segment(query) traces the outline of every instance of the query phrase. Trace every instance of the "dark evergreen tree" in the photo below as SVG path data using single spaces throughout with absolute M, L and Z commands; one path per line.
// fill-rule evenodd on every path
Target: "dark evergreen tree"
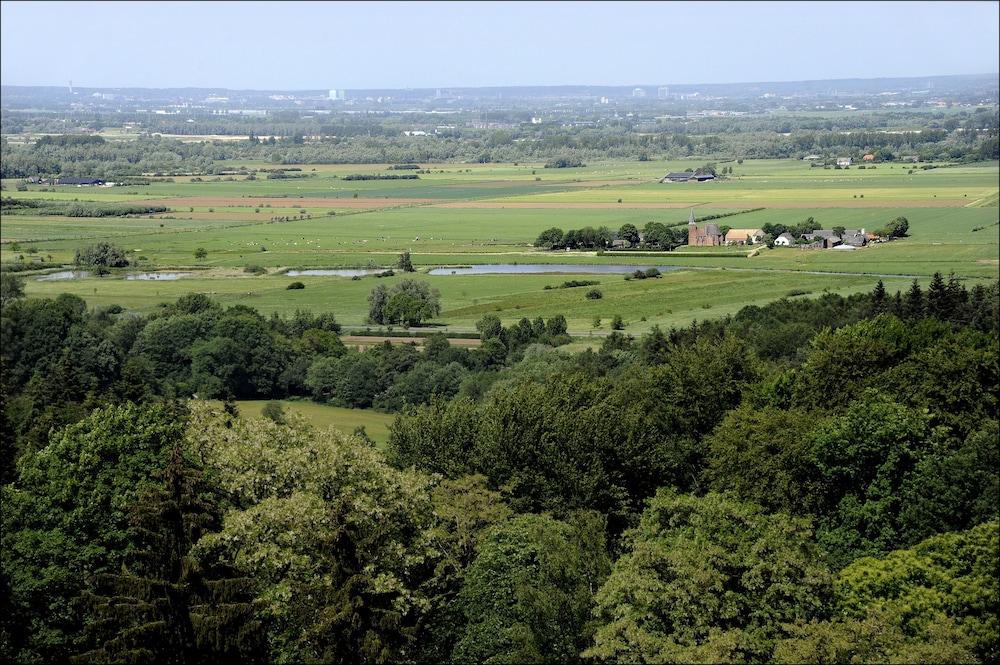
M 170 450 L 169 460 L 162 472 L 162 484 L 143 493 L 132 508 L 132 520 L 139 540 L 135 553 L 118 574 L 98 574 L 82 597 L 89 608 L 87 628 L 95 647 L 72 659 L 79 663 L 125 663 L 148 662 L 179 664 L 231 662 L 261 662 L 263 653 L 254 616 L 250 580 L 232 577 L 210 580 L 212 574 L 190 555 L 193 545 L 206 533 L 218 527 L 221 515 L 217 495 L 205 484 L 201 471 L 186 457 L 179 443 Z
M 905 297 L 905 301 L 903 307 L 904 316 L 911 319 L 922 318 L 925 312 L 925 301 L 922 290 L 919 285 L 918 280 L 914 279 L 912 284 Z
M 874 314 L 878 314 L 885 313 L 888 309 L 886 290 L 882 281 L 883 280 L 879 280 L 876 285 L 872 293 L 872 310 Z
M 950 317 L 954 323 L 965 324 L 969 321 L 968 302 L 968 292 L 952 271 L 949 275 L 946 287 L 947 298 L 951 312 Z
M 935 272 L 929 286 L 926 301 L 926 314 L 943 321 L 950 320 L 952 310 L 947 287 L 940 272 Z

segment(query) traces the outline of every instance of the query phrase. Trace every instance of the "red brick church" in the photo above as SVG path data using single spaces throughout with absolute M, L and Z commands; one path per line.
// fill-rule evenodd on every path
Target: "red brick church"
M 688 228 L 689 232 L 688 243 L 689 246 L 719 246 L 723 245 L 723 237 L 717 224 L 706 224 L 703 230 L 696 225 L 693 208 L 690 213 Z

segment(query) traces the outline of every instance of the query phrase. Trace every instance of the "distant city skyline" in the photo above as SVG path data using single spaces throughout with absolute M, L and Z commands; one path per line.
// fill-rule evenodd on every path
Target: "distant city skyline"
M 411 2 L 402 3 L 224 2 L 1 2 L 0 78 L 3 84 L 90 87 L 205 88 L 295 90 L 434 88 L 576 85 L 639 86 L 912 77 L 996 73 L 1000 59 L 1000 2 L 874 2 L 634 3 L 564 2 L 505 3 Z

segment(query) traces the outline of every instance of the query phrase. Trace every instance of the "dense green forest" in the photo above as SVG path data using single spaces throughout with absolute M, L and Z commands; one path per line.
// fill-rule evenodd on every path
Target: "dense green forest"
M 972 288 L 942 276 L 891 295 L 880 284 L 870 293 L 781 301 L 635 339 L 614 331 L 596 352 L 564 353 L 565 319 L 525 320 L 506 328 L 492 315 L 480 320 L 481 348 L 464 350 L 434 337 L 422 348 L 384 344 L 362 352 L 345 349 L 333 314 L 301 313 L 283 319 L 191 294 L 144 317 L 117 307 L 90 309 L 76 296 L 26 300 L 14 275 L 4 274 L 0 362 L 2 525 L 0 659 L 16 662 L 538 662 L 996 662 L 1000 657 L 998 606 L 1000 282 Z M 387 447 L 379 450 L 365 434 L 318 430 L 294 415 L 240 418 L 234 399 L 294 397 L 396 412 Z
M 439 130 L 425 118 L 396 114 L 367 118 L 322 119 L 291 113 L 276 119 L 202 118 L 192 122 L 155 118 L 143 134 L 116 141 L 89 134 L 112 124 L 111 118 L 84 114 L 54 120 L 50 114 L 6 113 L 1 126 L 4 135 L 58 132 L 24 144 L 2 141 L 1 178 L 53 175 L 117 178 L 147 174 L 218 174 L 226 169 L 214 163 L 221 160 L 261 160 L 276 164 L 333 164 L 536 161 L 575 166 L 591 160 L 626 159 L 673 159 L 697 156 L 713 159 L 802 157 L 814 152 L 824 156 L 875 154 L 879 161 L 892 161 L 906 155 L 924 160 L 994 160 L 1000 158 L 997 114 L 983 107 L 974 112 L 913 114 L 878 112 L 846 117 L 808 117 L 789 114 L 720 118 L 605 119 L 580 125 L 555 123 L 511 123 L 508 129 L 478 129 L 464 126 Z M 159 134 L 247 136 L 246 140 L 204 140 L 185 143 Z M 429 136 L 405 136 L 402 130 L 425 125 Z

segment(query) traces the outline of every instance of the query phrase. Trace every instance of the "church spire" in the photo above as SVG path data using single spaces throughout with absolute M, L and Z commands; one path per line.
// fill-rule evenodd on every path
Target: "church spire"
M 689 222 L 687 224 L 692 225 L 696 224 L 695 219 L 693 208 L 691 208 L 689 218 Z

